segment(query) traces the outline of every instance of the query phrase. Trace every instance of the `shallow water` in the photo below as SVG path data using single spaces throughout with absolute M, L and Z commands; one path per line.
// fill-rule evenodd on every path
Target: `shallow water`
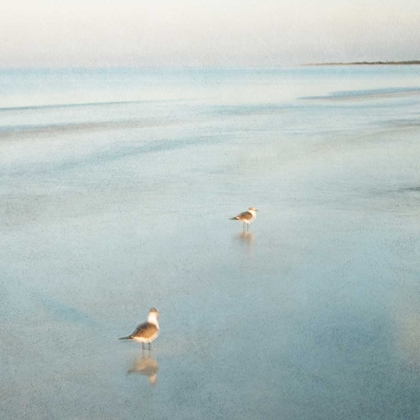
M 159 419 L 415 419 L 420 415 L 419 251 L 420 217 L 420 68 L 413 66 L 377 66 L 251 70 L 100 70 L 0 71 L 0 128 L 0 290 L 1 418 L 120 419 L 142 418 Z M 144 321 L 152 305 L 161 311 L 161 333 L 150 352 L 142 353 L 140 344 L 116 340 Z M 259 208 L 258 218 L 244 234 L 241 224 L 227 219 L 250 206 Z

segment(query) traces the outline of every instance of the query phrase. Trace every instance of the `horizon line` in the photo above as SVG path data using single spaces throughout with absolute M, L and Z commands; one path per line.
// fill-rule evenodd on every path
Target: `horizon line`
M 65 66 L 61 65 L 55 66 L 0 66 L 0 71 L 27 70 L 115 70 L 165 70 L 233 70 L 237 69 L 244 70 L 269 70 L 315 66 L 374 65 L 420 65 L 420 59 L 411 59 L 409 60 L 385 60 L 365 61 L 321 62 L 315 62 L 294 64 L 272 65 L 260 65 L 256 66 L 252 65 L 191 65 L 179 65 L 175 66 L 163 65 L 121 65 L 117 66 L 113 65 L 107 65 Z

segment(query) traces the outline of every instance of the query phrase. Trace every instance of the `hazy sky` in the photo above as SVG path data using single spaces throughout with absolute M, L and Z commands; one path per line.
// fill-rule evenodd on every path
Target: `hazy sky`
M 292 65 L 313 62 L 335 61 L 420 59 L 420 0 L 183 0 L 0 0 L 0 67 L 166 66 L 267 66 Z

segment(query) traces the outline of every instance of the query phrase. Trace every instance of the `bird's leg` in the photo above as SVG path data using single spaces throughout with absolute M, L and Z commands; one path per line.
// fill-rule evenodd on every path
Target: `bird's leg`
M 142 341 L 142 350 L 144 350 L 145 349 L 144 344 Z
M 148 343 L 148 349 L 150 353 L 151 347 L 151 343 Z

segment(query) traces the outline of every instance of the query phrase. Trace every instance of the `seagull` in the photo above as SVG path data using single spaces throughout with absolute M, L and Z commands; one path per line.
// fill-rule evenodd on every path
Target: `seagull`
M 155 308 L 151 308 L 149 312 L 147 322 L 140 324 L 130 336 L 118 338 L 121 340 L 133 340 L 142 343 L 142 349 L 144 349 L 144 344 L 147 343 L 150 351 L 152 341 L 153 342 L 158 336 L 160 331 L 158 320 L 159 311 Z
M 249 207 L 248 211 L 243 212 L 236 216 L 232 218 L 229 219 L 232 220 L 238 220 L 243 222 L 243 226 L 245 230 L 245 225 L 247 225 L 247 231 L 249 227 L 249 224 L 253 222 L 255 220 L 256 216 L 257 209 L 253 207 Z

